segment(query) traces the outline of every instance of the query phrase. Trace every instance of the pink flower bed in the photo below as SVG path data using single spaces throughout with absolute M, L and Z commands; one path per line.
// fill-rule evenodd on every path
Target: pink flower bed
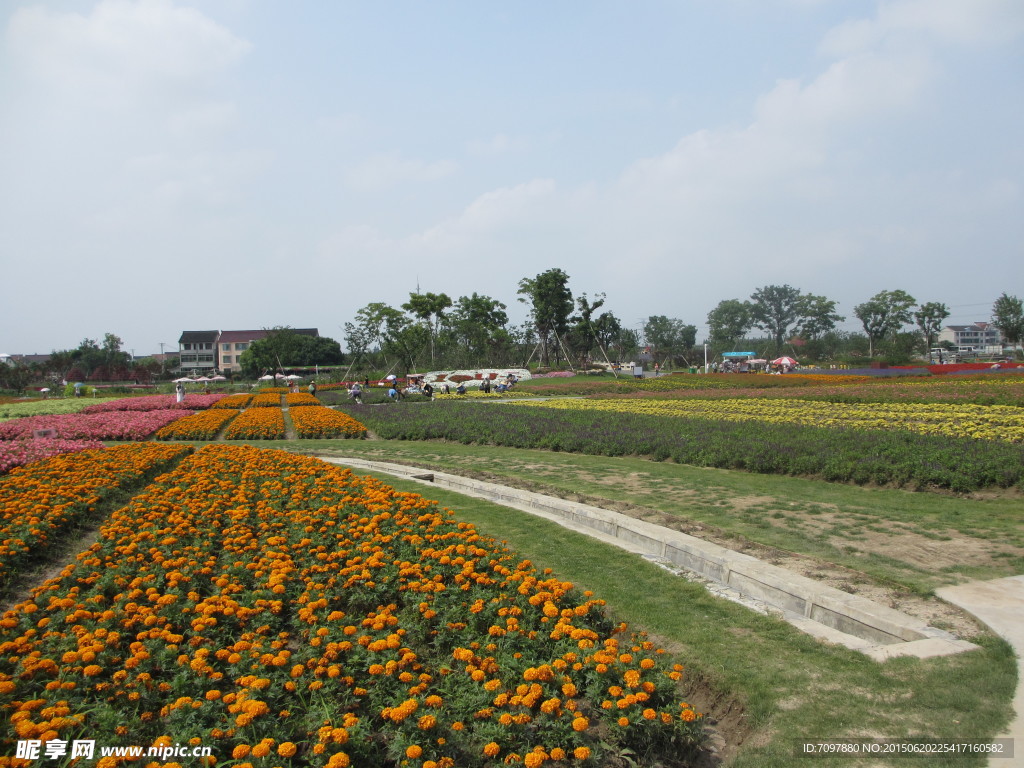
M 173 410 L 144 411 L 125 411 L 108 413 L 47 415 L 21 418 L 0 424 L 0 440 L 14 440 L 20 438 L 31 438 L 35 429 L 55 429 L 58 438 L 69 440 L 142 440 L 160 428 L 184 416 L 193 415 L 190 411 Z
M 152 411 L 174 409 L 195 411 L 206 409 L 229 395 L 222 394 L 187 394 L 184 401 L 180 403 L 176 403 L 176 395 L 156 395 L 124 398 L 100 402 L 86 407 L 80 412 L 87 414 L 132 411 Z
M 95 440 L 71 440 L 44 438 L 34 438 L 0 442 L 0 474 L 5 474 L 15 467 L 23 465 L 60 454 L 71 453 L 94 449 L 101 449 L 105 447 L 102 442 Z
M 572 371 L 556 371 L 543 374 L 535 374 L 532 378 L 566 378 L 576 376 Z

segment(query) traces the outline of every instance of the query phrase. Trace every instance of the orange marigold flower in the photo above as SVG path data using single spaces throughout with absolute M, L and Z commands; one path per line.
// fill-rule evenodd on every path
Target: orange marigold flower
M 291 742 L 283 742 L 278 747 L 277 754 L 282 757 L 290 757 L 296 754 L 297 748 L 295 744 Z
M 589 758 L 590 754 L 590 749 L 584 746 L 580 746 L 575 748 L 573 754 L 576 759 L 583 760 Z
M 590 724 L 588 718 L 581 716 L 577 716 L 572 722 L 572 726 L 574 731 L 580 732 L 584 731 L 588 729 Z
M 416 759 L 420 757 L 423 752 L 422 748 L 418 745 L 411 745 L 405 749 L 406 758 L 407 757 L 411 759 Z
M 500 747 L 497 743 L 492 741 L 487 744 L 483 747 L 483 754 L 488 757 L 494 757 L 498 755 L 500 751 Z

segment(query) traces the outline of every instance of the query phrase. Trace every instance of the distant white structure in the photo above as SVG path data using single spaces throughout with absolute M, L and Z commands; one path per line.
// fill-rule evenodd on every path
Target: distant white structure
M 937 337 L 939 342 L 950 342 L 961 353 L 1001 353 L 1003 348 L 1003 338 L 998 328 L 987 322 L 976 322 L 969 325 L 952 325 L 944 327 Z

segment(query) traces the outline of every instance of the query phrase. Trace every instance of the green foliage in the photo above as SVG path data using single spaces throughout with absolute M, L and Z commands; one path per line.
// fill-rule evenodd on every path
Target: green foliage
M 645 322 L 644 327 L 644 336 L 647 343 L 652 349 L 655 359 L 676 365 L 680 361 L 686 362 L 686 357 L 695 344 L 696 338 L 696 326 L 688 325 L 681 320 L 664 316 L 649 316 Z
M 708 315 L 707 320 L 710 332 L 710 341 L 717 348 L 722 350 L 731 349 L 752 327 L 751 307 L 750 303 L 734 299 L 721 301 Z
M 269 371 L 278 371 L 286 367 L 309 367 L 317 365 L 335 365 L 343 363 L 344 359 L 338 342 L 328 337 L 314 337 L 295 333 L 290 327 L 274 328 L 268 337 L 252 342 L 240 357 L 239 361 L 243 375 L 254 379 Z
M 447 402 L 433 404 L 430 408 L 392 409 L 353 406 L 344 409 L 382 438 L 414 440 L 431 439 L 612 456 L 639 455 L 691 465 L 745 470 L 757 473 L 808 476 L 835 482 L 870 483 L 911 488 L 937 487 L 964 493 L 982 488 L 1024 486 L 1024 445 L 920 435 L 907 432 L 825 428 L 749 422 L 743 423 L 605 412 L 565 411 L 497 405 L 478 406 Z
M 531 306 L 531 317 L 541 344 L 541 361 L 543 365 L 549 365 L 549 349 L 552 334 L 559 336 L 564 335 L 568 329 L 569 317 L 573 309 L 573 296 L 567 284 L 570 276 L 561 269 L 552 268 L 532 278 L 522 278 L 519 283 L 520 302 Z M 556 342 L 555 354 L 556 360 L 560 359 L 559 346 Z
M 1024 337 L 1024 303 L 1020 298 L 1004 293 L 995 302 L 992 309 L 992 324 L 999 329 L 1006 343 L 1012 345 L 1018 345 Z
M 788 285 L 770 285 L 757 289 L 751 296 L 751 318 L 755 326 L 770 333 L 773 338 L 776 352 L 781 351 L 783 343 L 802 317 L 803 298 L 799 290 Z
M 854 314 L 860 320 L 869 339 L 869 355 L 874 356 L 874 345 L 887 337 L 895 335 L 903 326 L 911 321 L 911 308 L 916 304 L 916 300 L 903 290 L 888 291 L 884 290 L 867 301 L 855 307 Z

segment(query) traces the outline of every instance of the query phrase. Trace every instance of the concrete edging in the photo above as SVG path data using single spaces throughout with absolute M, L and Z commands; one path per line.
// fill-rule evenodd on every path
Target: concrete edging
M 367 470 L 378 471 L 484 499 L 550 519 L 572 529 L 656 561 L 690 571 L 775 610 L 785 620 L 808 634 L 861 652 L 878 661 L 899 656 L 933 657 L 967 651 L 979 647 L 927 624 L 921 620 L 856 595 L 849 594 L 752 557 L 686 534 L 601 508 L 452 474 L 390 463 L 351 458 L 320 458 L 324 461 Z

